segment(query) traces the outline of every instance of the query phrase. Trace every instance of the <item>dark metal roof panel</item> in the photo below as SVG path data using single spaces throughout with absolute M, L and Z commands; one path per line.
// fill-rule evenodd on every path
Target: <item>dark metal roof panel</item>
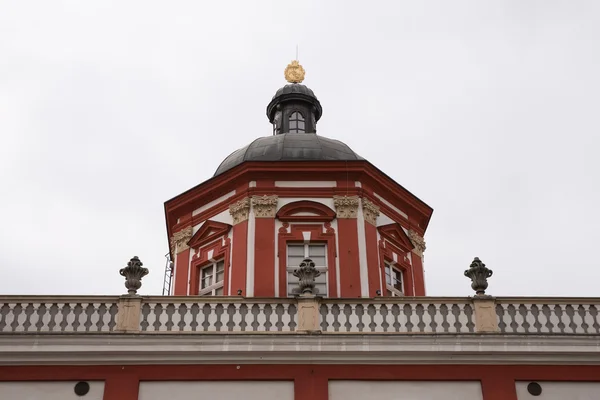
M 223 161 L 215 173 L 215 176 L 220 174 L 246 161 L 311 161 L 334 160 L 362 160 L 364 159 L 350 149 L 347 145 L 340 141 L 327 138 L 313 134 L 289 133 L 259 138 L 247 146 L 234 152 Z
M 299 93 L 307 95 L 316 98 L 315 94 L 311 89 L 304 85 L 300 84 L 288 84 L 283 87 L 277 90 L 276 94 L 273 97 L 273 99 L 282 95 L 286 94 L 295 93 Z

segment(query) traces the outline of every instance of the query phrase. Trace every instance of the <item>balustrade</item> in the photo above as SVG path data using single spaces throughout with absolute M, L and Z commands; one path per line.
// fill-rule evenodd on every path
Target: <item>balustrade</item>
M 132 296 L 94 297 L 90 296 L 72 297 L 0 296 L 0 334 L 45 334 L 68 333 L 82 334 L 115 333 L 258 333 L 302 333 L 319 331 L 324 334 L 459 334 L 482 333 L 543 335 L 600 335 L 600 299 L 570 298 L 555 298 L 551 299 L 474 297 L 469 298 L 399 297 L 368 299 L 331 299 L 308 296 L 292 298 L 190 297 L 150 297 Z M 119 317 L 127 312 L 130 319 Z

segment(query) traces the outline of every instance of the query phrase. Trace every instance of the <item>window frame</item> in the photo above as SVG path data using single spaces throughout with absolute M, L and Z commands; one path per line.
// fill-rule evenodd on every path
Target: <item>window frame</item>
M 414 275 L 409 253 L 405 251 L 393 244 L 386 238 L 382 236 L 379 242 L 379 254 L 380 264 L 379 262 L 380 285 L 381 295 L 386 295 L 387 283 L 385 277 L 385 269 L 386 263 L 390 263 L 394 265 L 394 267 L 402 271 L 403 285 L 403 296 L 414 296 Z
M 224 259 L 225 263 L 225 272 L 224 279 L 225 283 L 223 293 L 224 296 L 229 295 L 231 290 L 230 286 L 231 282 L 231 239 L 227 236 L 232 233 L 229 229 L 210 236 L 213 241 L 202 245 L 195 244 L 191 242 L 194 246 L 190 246 L 193 255 L 190 265 L 189 276 L 186 276 L 188 290 L 187 295 L 198 295 L 200 288 L 200 269 L 218 260 Z
M 225 294 L 221 294 L 217 295 L 216 292 L 219 289 L 224 289 L 225 275 L 226 264 L 224 259 L 219 259 L 202 266 L 199 269 L 198 280 L 198 296 L 221 296 Z M 212 268 L 212 279 L 216 281 L 216 277 L 219 272 L 223 273 L 223 278 L 221 281 L 215 282 L 208 286 L 202 289 L 203 277 L 203 271 Z M 219 271 L 218 267 L 220 263 L 223 267 L 222 271 Z
M 290 114 L 288 118 L 288 133 L 306 133 L 306 120 L 303 113 L 298 110 L 293 110 Z M 303 124 L 303 128 L 299 128 L 300 122 Z M 291 123 L 295 123 L 293 128 Z
M 396 263 L 385 261 L 384 264 L 384 275 L 385 287 L 388 292 L 394 297 L 405 297 L 405 273 L 404 269 L 399 267 Z M 399 290 L 393 285 L 394 275 L 391 273 L 395 271 L 400 274 L 401 281 L 400 281 L 402 290 Z M 387 277 L 388 277 L 387 272 L 389 268 L 390 274 L 389 273 L 391 283 L 388 283 Z
M 339 280 L 338 281 L 336 241 L 337 234 L 330 221 L 321 223 L 294 223 L 282 222 L 278 230 L 277 242 L 278 268 L 276 297 L 287 298 L 287 243 L 293 242 L 302 243 L 306 241 L 308 235 L 310 242 L 319 242 L 327 244 L 328 287 L 327 291 L 329 298 L 336 298 L 339 292 L 338 288 Z M 302 202 L 295 202 L 288 205 L 288 214 L 294 215 L 294 206 Z M 303 211 L 300 207 L 297 211 Z
M 299 268 L 299 266 L 290 266 L 288 263 L 290 246 L 304 247 L 304 258 L 310 258 L 309 251 L 311 246 L 322 246 L 324 249 L 325 266 L 315 265 L 315 268 L 322 273 L 321 274 L 325 273 L 325 294 L 321 293 L 317 293 L 315 294 L 321 297 L 329 297 L 329 270 L 328 266 L 329 262 L 328 257 L 328 249 L 327 242 L 319 241 L 300 242 L 292 241 L 286 241 L 286 261 L 285 259 L 286 266 L 286 297 L 294 297 L 300 294 L 298 293 L 289 293 L 290 279 L 290 273 Z

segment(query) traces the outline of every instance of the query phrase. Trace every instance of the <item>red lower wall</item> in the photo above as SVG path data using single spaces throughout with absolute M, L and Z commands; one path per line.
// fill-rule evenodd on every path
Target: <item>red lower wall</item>
M 175 278 L 174 289 L 173 294 L 177 296 L 184 296 L 188 294 L 188 290 L 189 276 L 188 277 L 189 266 L 190 250 L 189 248 L 184 251 L 179 253 L 176 255 L 175 270 Z
M 412 253 L 411 257 L 412 261 L 412 268 L 414 275 L 414 288 L 415 292 L 414 292 L 416 296 L 426 296 L 425 288 L 424 275 L 424 270 L 422 260 L 418 255 Z
M 600 366 L 542 366 L 536 365 L 526 366 L 450 365 L 240 365 L 182 365 L 68 366 L 0 366 L 0 381 L 81 380 L 105 380 L 104 400 L 137 400 L 139 381 L 194 380 L 295 380 L 295 400 L 328 400 L 328 380 L 477 380 L 481 382 L 484 400 L 516 400 L 515 381 L 600 381 Z
M 358 250 L 358 230 L 356 218 L 340 218 L 337 220 L 338 226 L 338 239 L 339 253 L 338 253 L 340 269 L 340 297 L 355 298 L 361 297 L 360 265 Z
M 259 297 L 275 297 L 275 218 L 255 218 L 255 236 L 254 241 L 255 245 L 254 250 L 255 257 L 254 264 L 255 271 L 254 288 L 254 296 Z
M 231 273 L 231 291 L 230 295 L 238 295 L 238 289 L 242 291 L 241 295 L 246 295 L 247 256 L 248 230 L 248 219 L 233 226 L 233 231 Z

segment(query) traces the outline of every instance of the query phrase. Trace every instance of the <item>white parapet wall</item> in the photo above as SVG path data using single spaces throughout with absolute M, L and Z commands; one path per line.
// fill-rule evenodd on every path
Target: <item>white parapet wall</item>
M 389 400 L 464 400 L 483 400 L 480 382 L 476 381 L 448 382 L 450 381 L 329 381 L 329 400 L 362 400 L 366 399 Z
M 191 382 L 179 381 L 166 381 L 164 382 L 141 382 L 139 389 L 139 400 L 182 400 L 197 399 L 201 398 L 206 399 L 229 399 L 260 400 L 272 399 L 283 400 L 294 400 L 294 381 L 288 381 L 198 381 Z
M 27 382 L 0 382 L 0 399 L 13 400 L 74 400 L 78 399 L 93 400 L 103 400 L 104 390 L 104 382 L 100 381 L 88 381 L 89 391 L 84 395 L 80 396 L 75 393 L 75 386 L 79 383 L 76 381 L 62 381 L 58 382 L 34 381 Z

